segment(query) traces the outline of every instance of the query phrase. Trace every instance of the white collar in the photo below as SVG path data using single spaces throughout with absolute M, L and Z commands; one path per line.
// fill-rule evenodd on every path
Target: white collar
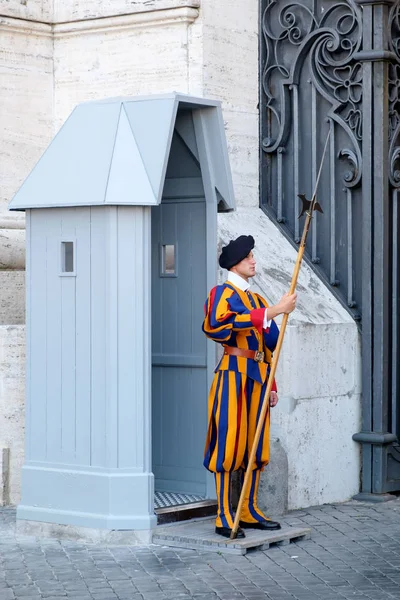
M 237 274 L 231 271 L 229 271 L 227 281 L 231 283 L 236 287 L 245 292 L 250 288 L 250 284 L 247 281 Z

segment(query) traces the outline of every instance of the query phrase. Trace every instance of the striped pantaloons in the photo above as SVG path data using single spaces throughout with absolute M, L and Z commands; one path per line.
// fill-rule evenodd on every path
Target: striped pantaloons
M 209 395 L 208 418 L 208 431 L 205 452 L 204 464 L 207 469 L 215 473 L 216 487 L 218 503 L 217 526 L 233 528 L 233 513 L 231 503 L 231 480 L 233 471 L 246 469 L 262 405 L 264 401 L 267 382 L 261 384 L 249 378 L 244 374 L 233 371 L 217 371 Z M 269 460 L 269 434 L 270 418 L 268 410 L 263 429 L 257 448 L 250 488 L 247 493 L 241 519 L 247 522 L 261 521 L 266 518 L 257 506 L 257 495 L 260 476 L 260 472 Z

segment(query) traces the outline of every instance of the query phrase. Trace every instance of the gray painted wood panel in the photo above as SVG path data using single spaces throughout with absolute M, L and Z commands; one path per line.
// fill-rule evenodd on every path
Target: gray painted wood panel
M 142 354 L 142 343 L 136 341 L 145 317 L 143 313 L 143 278 L 148 279 L 150 274 L 143 275 L 143 250 L 147 245 L 150 254 L 150 241 L 146 238 L 142 223 L 144 215 L 137 222 L 136 213 L 146 210 L 141 207 L 108 207 L 104 209 L 92 208 L 53 209 L 44 215 L 38 209 L 32 216 L 32 233 L 39 238 L 30 259 L 35 279 L 43 278 L 43 285 L 37 285 L 30 301 L 35 326 L 32 337 L 33 387 L 38 398 L 31 416 L 35 433 L 33 457 L 37 460 L 107 467 L 142 468 L 144 453 L 142 436 L 146 417 L 142 410 L 138 417 L 136 404 L 132 400 L 141 387 L 134 366 L 134 357 Z M 62 240 L 74 240 L 77 265 L 76 275 L 60 277 L 60 245 Z
M 76 434 L 76 369 L 77 357 L 76 330 L 76 275 L 65 274 L 65 276 L 59 276 L 61 283 L 61 296 L 59 300 L 61 307 L 61 329 L 62 351 L 61 358 L 62 362 L 61 385 L 61 455 L 63 463 L 72 464 L 76 462 L 75 450 Z M 82 212 L 76 216 L 76 209 L 60 211 L 61 221 L 61 240 L 74 242 L 74 254 L 76 254 L 76 225 L 79 219 L 84 218 Z M 58 270 L 60 271 L 61 245 L 58 239 L 57 257 L 58 261 Z M 81 272 L 81 277 L 87 275 Z
M 41 210 L 33 212 L 33 220 L 44 219 L 46 225 L 47 254 L 44 272 L 45 282 L 45 290 L 47 299 L 45 312 L 43 316 L 45 320 L 45 327 L 43 331 L 46 341 L 45 347 L 46 357 L 47 386 L 46 393 L 47 404 L 46 413 L 46 421 L 48 425 L 46 433 L 47 441 L 47 449 L 46 458 L 52 462 L 62 462 L 62 406 L 60 400 L 62 396 L 62 362 L 63 358 L 62 341 L 62 314 L 63 310 L 62 297 L 62 279 L 59 275 L 60 265 L 61 220 L 59 212 L 51 211 L 45 212 Z M 42 351 L 39 345 L 41 340 L 34 337 L 35 352 Z M 33 318 L 37 318 L 37 314 L 33 313 Z
M 130 216 L 130 211 L 119 208 L 118 227 L 119 231 L 118 266 L 118 290 L 119 296 L 124 298 L 124 302 L 120 302 L 119 322 L 125 324 L 118 340 L 118 365 L 121 385 L 118 390 L 120 408 L 118 416 L 119 439 L 118 448 L 118 464 L 119 468 L 138 467 L 143 457 L 140 446 L 140 438 L 137 434 L 137 429 L 143 426 L 143 414 L 139 418 L 137 423 L 137 410 L 133 398 L 136 382 L 137 374 L 134 367 L 134 359 L 138 333 L 134 323 L 143 316 L 138 314 L 138 309 L 136 298 L 138 291 L 138 282 L 131 276 L 136 270 L 134 264 L 137 259 L 137 250 L 136 245 L 143 247 L 143 232 L 137 229 Z
M 152 252 L 153 378 L 152 402 L 153 408 L 153 468 L 156 490 L 206 494 L 206 472 L 202 464 L 206 426 L 207 394 L 206 341 L 201 329 L 204 302 L 206 295 L 206 205 L 205 200 L 187 198 L 186 202 L 162 202 L 160 206 L 152 209 Z M 161 276 L 160 249 L 161 244 L 176 244 L 177 277 L 165 277 Z
M 46 278 L 47 257 L 46 214 L 38 211 L 32 216 L 30 237 L 31 241 L 30 256 L 31 271 L 29 280 L 35 282 L 35 286 L 30 291 L 31 326 L 30 349 L 30 379 L 28 383 L 31 391 L 30 402 L 29 427 L 33 434 L 30 438 L 30 445 L 27 455 L 28 460 L 42 461 L 46 459 L 47 447 L 46 425 L 47 421 L 47 356 L 47 338 L 46 315 L 47 311 Z
M 106 349 L 104 341 L 107 304 L 107 280 L 105 275 L 107 267 L 107 252 L 106 209 L 101 210 L 93 207 L 91 211 L 91 251 L 90 255 L 91 263 L 90 267 L 91 291 L 91 388 L 92 392 L 91 413 L 91 465 L 100 467 L 106 464 L 106 399 Z
M 107 249 L 106 258 L 106 296 L 107 308 L 104 326 L 105 330 L 106 374 L 106 421 L 105 425 L 106 437 L 105 447 L 106 451 L 106 459 L 105 466 L 109 468 L 117 468 L 118 464 L 118 385 L 118 340 L 119 328 L 117 275 L 118 271 L 118 207 L 110 207 L 104 212 L 107 216 L 106 229 L 106 245 Z
M 25 215 L 26 237 L 26 260 L 25 264 L 26 272 L 25 280 L 26 284 L 26 365 L 25 388 L 25 464 L 31 459 L 32 453 L 31 449 L 32 431 L 31 423 L 32 421 L 32 392 L 31 394 L 32 387 L 31 383 L 32 363 L 31 338 L 32 325 L 31 321 L 32 305 L 32 282 L 31 278 L 32 268 L 32 220 L 31 215 L 32 211 L 28 210 Z M 22 494 L 25 492 L 22 488 Z
M 23 498 L 18 510 L 19 518 L 58 519 L 65 523 L 98 526 L 113 523 L 112 527 L 146 529 L 154 525 L 150 440 L 151 400 L 149 383 L 151 375 L 149 292 L 150 288 L 150 209 L 146 207 L 70 208 L 37 210 L 28 216 L 29 269 L 36 285 L 29 286 L 30 324 L 28 334 L 30 389 L 28 410 L 30 441 L 23 473 Z M 61 247 L 64 241 L 73 242 L 76 266 L 72 273 L 62 273 Z M 136 506 L 132 516 L 132 502 Z
M 91 406 L 92 402 L 91 379 L 91 304 L 92 292 L 91 288 L 93 279 L 91 275 L 91 219 L 93 208 L 80 208 L 75 211 L 76 227 L 76 255 L 77 265 L 76 288 L 76 310 L 75 314 L 76 324 L 76 347 L 77 351 L 75 369 L 75 411 L 76 421 L 75 444 L 75 464 L 87 465 L 91 464 Z
M 149 336 L 144 331 L 150 331 L 150 311 L 144 308 L 145 303 L 149 303 L 150 273 L 150 209 L 139 207 L 134 209 L 118 207 L 119 250 L 118 256 L 119 338 L 118 337 L 119 399 L 118 427 L 119 435 L 119 444 L 118 467 L 123 468 L 131 468 L 140 471 L 144 468 L 151 470 L 150 457 L 147 453 L 144 441 L 144 435 L 149 441 L 151 434 L 150 430 L 151 400 L 149 388 L 151 361 Z M 134 218 L 137 213 L 142 213 L 141 219 Z M 146 403 L 142 403 L 144 398 L 148 399 Z
M 199 494 L 205 495 L 206 471 L 202 463 L 206 425 L 207 390 L 205 388 L 205 370 L 177 367 L 170 367 L 166 368 L 153 366 L 153 470 L 155 477 L 155 490 Z

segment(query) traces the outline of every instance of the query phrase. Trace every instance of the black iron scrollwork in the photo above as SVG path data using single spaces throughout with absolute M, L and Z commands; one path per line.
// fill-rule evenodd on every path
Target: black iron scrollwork
M 351 158 L 352 171 L 356 176 L 344 181 L 348 187 L 358 184 L 361 176 L 362 102 L 362 65 L 353 58 L 361 47 L 362 37 L 361 15 L 360 10 L 351 0 L 343 1 L 327 8 L 325 3 L 314 0 L 307 2 L 283 2 L 279 0 L 268 0 L 262 18 L 262 30 L 265 46 L 265 61 L 262 76 L 262 84 L 266 102 L 263 109 L 269 114 L 267 134 L 262 141 L 262 148 L 267 153 L 274 153 L 280 147 L 285 145 L 291 130 L 291 88 L 298 83 L 305 60 L 309 60 L 312 82 L 318 91 L 329 103 L 331 107 L 327 116 L 340 125 L 346 132 L 354 149 L 348 153 L 344 152 L 343 157 Z
M 353 187 L 354 183 L 359 181 L 361 175 L 359 171 L 358 159 L 355 153 L 349 149 L 343 149 L 338 153 L 338 158 L 342 159 L 346 159 L 350 165 L 350 170 L 345 172 L 343 176 L 343 180 L 346 187 Z
M 400 110 L 400 3 L 396 2 L 390 11 L 389 20 L 389 27 L 390 33 L 389 44 L 392 51 L 396 56 L 399 62 L 389 64 L 389 75 L 388 79 L 389 87 L 389 111 L 388 115 L 389 121 L 389 162 L 390 166 L 389 173 L 389 177 L 391 185 L 396 188 L 400 187 Z
M 395 2 L 391 9 L 389 16 L 389 29 L 390 33 L 389 42 L 390 49 L 394 52 L 399 60 L 400 62 L 400 6 L 399 2 Z

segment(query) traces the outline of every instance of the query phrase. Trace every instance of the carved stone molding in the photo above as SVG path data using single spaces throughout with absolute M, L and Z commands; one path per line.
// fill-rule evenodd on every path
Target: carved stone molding
M 127 16 L 142 13 L 161 12 L 167 10 L 186 8 L 199 9 L 201 0 L 103 0 L 100 2 L 97 0 L 69 0 L 53 0 L 53 11 L 52 24 L 68 23 L 76 21 L 91 20 L 120 16 Z
M 0 270 L 25 270 L 25 229 L 0 229 Z
M 35 35 L 39 37 L 47 37 L 51 38 L 53 34 L 51 25 L 47 23 L 42 23 L 23 19 L 1 16 L 0 19 L 0 32 L 11 33 L 17 33 L 27 35 Z
M 197 19 L 199 12 L 197 8 L 183 7 L 158 11 L 144 12 L 128 15 L 119 16 L 73 22 L 53 25 L 53 33 L 55 38 L 65 37 L 93 33 L 97 33 L 103 31 L 118 31 L 137 28 L 163 26 L 170 24 L 182 23 L 191 24 Z
M 178 23 L 185 23 L 189 25 L 195 21 L 199 15 L 199 9 L 192 6 L 178 6 L 174 8 L 155 9 L 130 14 L 82 20 L 51 24 L 9 17 L 0 16 L 0 31 L 33 35 L 44 37 L 59 38 L 100 32 L 130 30 L 137 28 L 163 26 Z
M 25 214 L 20 212 L 16 213 L 0 213 L 0 230 L 5 229 L 20 229 L 25 230 Z

